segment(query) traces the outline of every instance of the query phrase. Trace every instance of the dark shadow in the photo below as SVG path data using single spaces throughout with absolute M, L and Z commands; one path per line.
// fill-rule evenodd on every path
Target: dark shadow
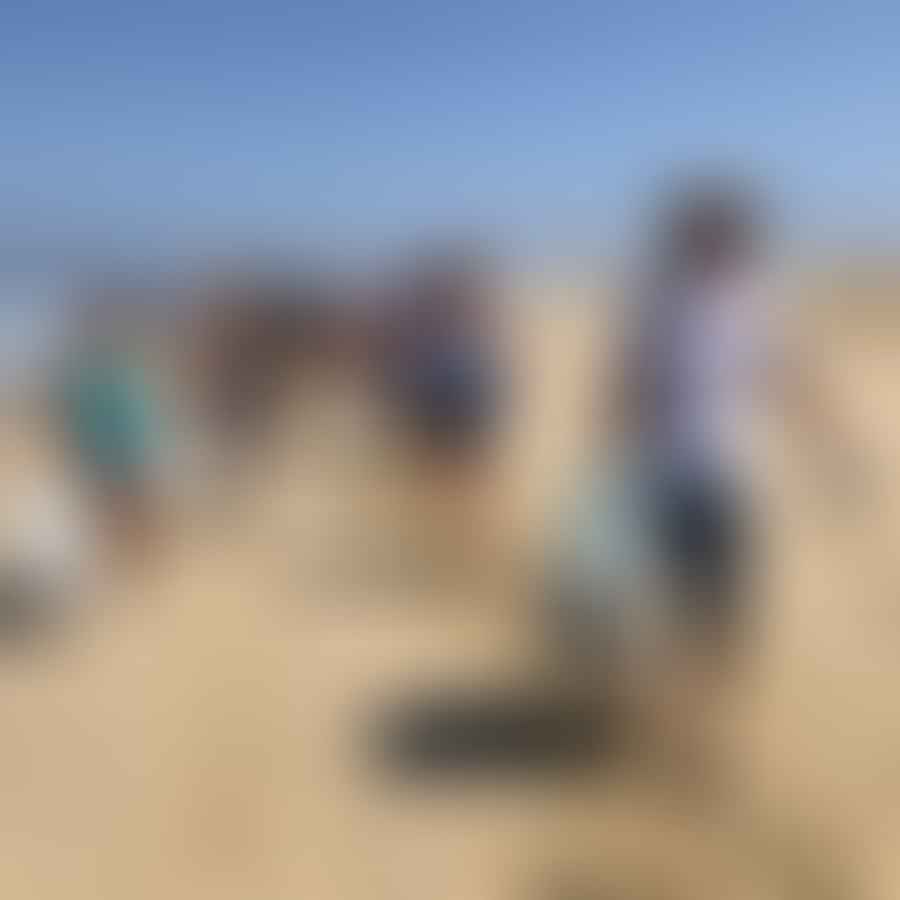
M 379 716 L 373 732 L 376 762 L 395 773 L 412 776 L 440 777 L 444 775 L 517 773 L 524 774 L 567 774 L 611 757 L 617 743 L 613 718 L 596 710 L 590 712 L 574 701 L 547 691 L 502 688 L 435 689 L 400 701 Z

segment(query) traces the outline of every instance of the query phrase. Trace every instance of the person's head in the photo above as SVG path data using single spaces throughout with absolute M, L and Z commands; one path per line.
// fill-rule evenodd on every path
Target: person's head
M 763 248 L 764 230 L 760 196 L 747 183 L 735 178 L 707 176 L 690 180 L 680 184 L 666 196 L 656 227 L 656 251 L 665 270 L 700 274 L 720 271 L 744 265 L 756 259 Z
M 140 318 L 138 312 L 138 294 L 133 286 L 122 280 L 109 278 L 88 280 L 76 293 L 74 311 L 74 336 L 76 345 L 85 353 L 124 353 L 133 351 L 140 332 Z

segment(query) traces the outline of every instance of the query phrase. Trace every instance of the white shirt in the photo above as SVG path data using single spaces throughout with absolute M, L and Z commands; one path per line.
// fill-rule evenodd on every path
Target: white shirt
M 740 475 L 747 465 L 746 438 L 765 368 L 771 358 L 771 334 L 759 284 L 744 276 L 703 280 L 681 286 L 676 295 L 660 298 L 646 325 L 654 332 L 641 341 L 641 353 L 651 356 L 639 361 L 644 371 L 652 372 L 652 384 L 658 400 L 649 429 L 650 448 L 657 462 L 671 470 L 703 473 L 711 471 L 731 476 Z

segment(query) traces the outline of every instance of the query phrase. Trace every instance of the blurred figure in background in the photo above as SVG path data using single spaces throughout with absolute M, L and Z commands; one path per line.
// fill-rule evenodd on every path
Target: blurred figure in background
M 217 290 L 202 316 L 199 361 L 204 406 L 224 451 L 236 461 L 246 458 L 264 441 L 299 371 L 317 355 L 325 338 L 328 300 L 316 285 L 302 286 L 287 278 L 257 276 L 233 279 Z
M 494 292 L 493 273 L 482 254 L 454 251 L 419 259 L 407 283 L 399 289 L 397 298 L 388 305 L 382 331 L 380 371 L 389 416 L 410 450 L 413 465 L 423 474 L 441 517 L 460 513 L 463 530 L 476 531 L 496 474 L 491 465 L 507 407 L 506 369 L 503 357 L 501 324 Z
M 163 420 L 135 316 L 127 298 L 102 289 L 99 295 L 91 298 L 81 311 L 70 350 L 63 365 L 59 402 L 64 440 L 79 480 L 98 509 L 101 533 L 128 558 L 143 556 L 155 546 L 161 536 L 160 479 L 160 455 L 163 444 Z
M 276 461 L 291 442 L 295 427 L 305 416 L 320 375 L 331 363 L 337 341 L 337 309 L 333 282 L 317 271 L 297 273 L 259 264 L 214 275 L 212 282 L 193 290 L 194 305 L 188 340 L 181 348 L 187 427 L 193 470 L 203 475 L 193 480 L 200 485 L 199 504 L 227 527 L 247 525 L 250 512 Z
M 420 451 L 440 467 L 473 464 L 487 448 L 495 434 L 501 408 L 501 375 L 496 345 L 497 333 L 496 309 L 489 292 L 491 287 L 486 263 L 475 255 L 454 254 L 421 260 L 413 272 L 407 292 L 399 304 L 389 325 L 385 362 L 388 389 L 395 413 Z

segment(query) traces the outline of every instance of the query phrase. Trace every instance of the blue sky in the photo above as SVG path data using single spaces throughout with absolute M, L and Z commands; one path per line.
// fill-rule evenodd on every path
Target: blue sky
M 764 2 L 756 4 L 684 3 L 389 2 L 306 4 L 284 0 L 237 4 L 204 0 L 146 4 L 90 0 L 82 3 L 18 3 L 0 13 L 0 196 L 5 197 L 1 227 L 21 242 L 123 242 L 159 252 L 229 241 L 371 249 L 433 229 L 481 225 L 530 248 L 619 242 L 653 180 L 679 161 L 732 160 L 754 168 L 774 185 L 791 230 L 802 238 L 884 236 L 900 223 L 900 3 Z

